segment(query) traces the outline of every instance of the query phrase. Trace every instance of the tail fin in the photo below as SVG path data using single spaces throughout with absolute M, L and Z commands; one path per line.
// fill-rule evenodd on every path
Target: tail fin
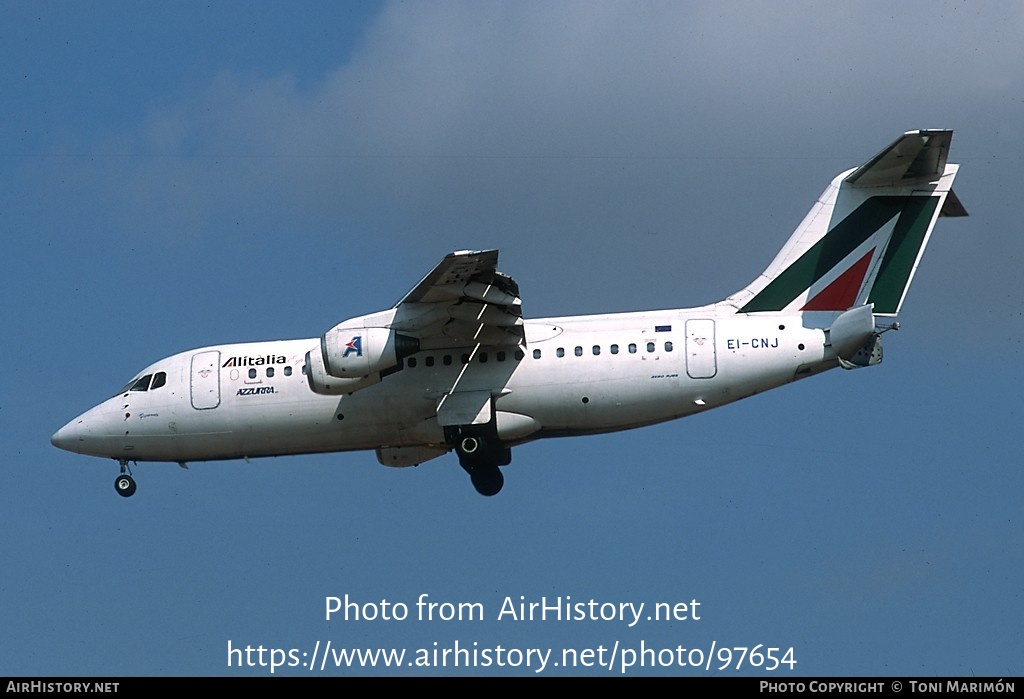
M 843 311 L 856 306 L 873 304 L 875 315 L 897 315 L 938 217 L 968 215 L 951 188 L 959 165 L 946 163 L 953 131 L 947 130 L 919 130 L 906 133 L 863 165 L 838 175 L 824 192 L 768 268 L 751 284 L 725 301 L 743 313 L 758 312 Z

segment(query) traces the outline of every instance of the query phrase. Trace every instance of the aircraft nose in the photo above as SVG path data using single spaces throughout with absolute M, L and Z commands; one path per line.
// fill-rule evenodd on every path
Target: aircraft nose
M 84 440 L 84 433 L 81 420 L 77 419 L 68 423 L 53 434 L 50 441 L 56 447 L 76 453 L 80 452 L 81 444 Z

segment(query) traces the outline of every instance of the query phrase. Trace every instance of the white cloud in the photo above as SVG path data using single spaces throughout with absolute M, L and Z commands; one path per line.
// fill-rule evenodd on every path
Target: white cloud
M 669 259 L 688 260 L 684 273 L 665 283 L 723 284 L 714 293 L 728 293 L 761 268 L 832 174 L 873 153 L 905 129 L 921 127 L 989 128 L 978 120 L 1021 117 L 1021 104 L 1006 101 L 1024 87 L 1024 11 L 1016 4 L 977 7 L 952 3 L 812 3 L 449 2 L 387 4 L 348 61 L 318 81 L 290 73 L 266 76 L 221 70 L 194 96 L 156 105 L 132 133 L 111 135 L 112 149 L 134 154 L 103 170 L 108 192 L 126 230 L 201 235 L 231 223 L 251 232 L 352 229 L 400 243 L 403 249 L 436 255 L 457 247 L 503 246 L 524 257 L 542 245 L 550 254 L 535 262 L 545 274 L 609 277 L 626 257 L 664 279 Z M 743 247 L 736 278 L 726 280 L 703 260 L 716 260 Z

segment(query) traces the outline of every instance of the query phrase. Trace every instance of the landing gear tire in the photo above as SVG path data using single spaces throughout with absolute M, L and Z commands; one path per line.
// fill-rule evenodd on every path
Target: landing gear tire
M 137 486 L 132 476 L 125 474 L 121 474 L 115 480 L 115 489 L 117 493 L 123 497 L 131 497 L 136 491 Z
M 460 465 L 470 475 L 473 486 L 481 495 L 488 496 L 496 495 L 503 488 L 504 478 L 499 468 L 500 465 L 507 465 L 510 461 L 510 449 L 495 449 L 489 445 L 480 437 L 463 437 L 457 444 L 456 450 L 458 454 Z
M 502 489 L 504 482 L 504 477 L 497 465 L 490 466 L 476 466 L 470 474 L 472 484 L 479 494 L 486 496 L 492 496 L 497 494 Z

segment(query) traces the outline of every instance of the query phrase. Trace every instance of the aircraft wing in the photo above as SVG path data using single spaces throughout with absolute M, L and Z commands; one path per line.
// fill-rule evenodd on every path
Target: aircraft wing
M 516 346 L 526 344 L 518 285 L 511 277 L 497 271 L 498 250 L 481 251 L 459 251 L 448 254 L 407 294 L 398 302 L 392 327 L 396 330 L 419 339 L 422 350 L 479 345 Z

